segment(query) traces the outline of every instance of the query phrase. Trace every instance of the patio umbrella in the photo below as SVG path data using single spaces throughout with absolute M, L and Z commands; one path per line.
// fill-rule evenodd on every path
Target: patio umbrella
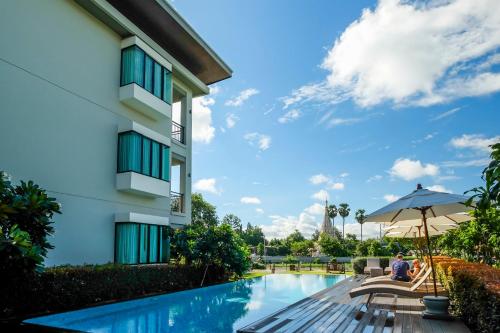
M 423 219 L 416 219 L 414 220 L 409 220 L 386 223 L 383 223 L 386 237 L 407 238 L 419 238 L 424 236 L 423 229 Z M 431 236 L 441 235 L 447 231 L 457 228 L 459 223 L 470 221 L 472 219 L 470 215 L 466 214 L 454 214 L 446 216 L 431 217 L 427 218 L 427 224 L 430 237 Z
M 416 190 L 392 203 L 368 215 L 366 222 L 382 222 L 390 226 L 394 226 L 401 222 L 404 226 L 404 221 L 421 219 L 423 225 L 432 271 L 435 297 L 437 297 L 437 292 L 436 279 L 429 237 L 430 232 L 427 221 L 430 218 L 443 217 L 449 221 L 453 219 L 453 215 L 466 212 L 468 210 L 464 203 L 470 198 L 465 196 L 427 190 L 422 188 L 421 184 L 418 184 Z

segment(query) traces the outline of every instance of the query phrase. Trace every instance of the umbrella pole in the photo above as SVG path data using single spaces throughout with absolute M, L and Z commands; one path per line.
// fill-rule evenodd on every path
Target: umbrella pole
M 422 208 L 421 210 L 423 218 L 423 221 L 426 239 L 428 248 L 430 261 L 433 279 L 434 292 L 434 296 L 437 297 L 437 293 L 436 276 L 434 267 L 433 262 L 432 253 L 429 236 L 426 219 L 426 210 L 429 208 Z

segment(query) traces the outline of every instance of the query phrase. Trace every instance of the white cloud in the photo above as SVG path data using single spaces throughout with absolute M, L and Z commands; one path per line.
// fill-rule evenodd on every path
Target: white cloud
M 363 226 L 363 240 L 365 240 L 371 238 L 378 238 L 380 229 L 379 224 L 375 223 L 364 223 Z M 361 229 L 359 224 L 357 223 L 348 223 L 346 224 L 345 225 L 345 231 L 346 235 L 348 233 L 356 235 L 356 236 L 359 241 L 360 237 L 360 233 Z M 383 229 L 382 232 L 383 234 Z
M 335 190 L 343 190 L 345 188 L 345 184 L 341 182 L 333 182 L 328 185 L 329 190 L 330 189 Z
M 404 180 L 409 181 L 426 176 L 437 176 L 439 172 L 439 166 L 430 163 L 423 165 L 419 160 L 415 160 L 405 159 L 400 158 L 395 161 L 390 171 L 389 172 L 392 176 L 404 179 Z
M 329 119 L 327 123 L 327 127 L 331 127 L 343 125 L 350 125 L 363 121 L 363 119 L 361 118 L 331 118 L 333 119 Z
M 298 110 L 296 109 L 292 109 L 284 114 L 283 116 L 278 119 L 278 122 L 283 123 L 281 124 L 292 122 L 296 120 L 301 117 L 302 113 Z
M 254 95 L 258 94 L 259 92 L 258 90 L 253 88 L 249 88 L 242 91 L 234 98 L 227 101 L 226 101 L 225 105 L 228 106 L 239 106 L 243 105 L 244 102 Z
M 246 204 L 261 204 L 261 200 L 259 198 L 255 197 L 242 197 L 240 200 L 241 203 Z
M 310 215 L 321 215 L 321 217 L 324 213 L 325 209 L 324 205 L 317 203 L 315 203 L 305 209 L 304 212 L 305 212 Z
M 435 121 L 440 120 L 444 118 L 448 117 L 456 113 L 462 109 L 461 107 L 457 107 L 455 108 L 454 108 L 445 112 L 441 113 L 436 116 L 432 118 L 431 117 L 431 121 Z
M 312 198 L 320 201 L 324 201 L 329 199 L 329 196 L 327 191 L 322 189 L 312 195 Z
M 258 214 L 263 214 L 264 212 L 265 211 L 261 208 L 257 208 L 255 209 Z
M 490 163 L 490 159 L 486 158 L 481 158 L 483 159 L 478 159 L 459 161 L 446 161 L 441 163 L 442 166 L 451 168 L 456 167 L 460 168 L 461 167 L 480 167 L 488 165 Z
M 341 178 L 345 178 L 349 176 L 349 173 L 345 172 L 343 173 L 342 173 L 338 176 Z
M 311 176 L 309 180 L 312 184 L 316 185 L 329 182 L 331 178 L 325 175 L 320 173 L 321 174 L 318 174 Z
M 368 183 L 381 180 L 384 177 L 382 176 L 377 174 L 377 175 L 372 176 L 369 178 L 368 178 L 366 182 Z
M 468 0 L 446 1 L 437 0 L 421 1 L 380 0 L 374 9 L 365 9 L 360 17 L 349 25 L 335 42 L 322 64 L 323 68 L 329 71 L 329 75 L 324 82 L 308 84 L 294 90 L 290 96 L 283 98 L 284 108 L 307 102 L 336 104 L 351 98 L 360 106 L 367 107 L 389 101 L 397 105 L 429 105 L 446 102 L 460 97 L 484 95 L 500 90 L 500 75 L 493 66 L 500 61 L 496 53 L 500 44 L 500 1 L 494 0 L 472 1 Z
M 454 193 L 450 190 L 445 188 L 444 186 L 440 185 L 432 185 L 434 186 L 425 187 L 429 190 L 439 192 Z
M 450 144 L 454 147 L 460 149 L 470 149 L 482 152 L 488 152 L 491 150 L 489 146 L 495 143 L 500 142 L 500 136 L 490 137 L 492 138 L 487 138 L 483 135 L 478 134 L 474 134 L 470 135 L 465 134 L 460 137 L 452 138 Z
M 197 191 L 215 194 L 220 196 L 221 190 L 217 188 L 216 183 L 216 179 L 214 178 L 207 178 L 205 179 L 200 179 L 196 181 L 193 185 L 194 190 Z
M 236 115 L 232 113 L 228 113 L 225 120 L 226 122 L 226 127 L 229 128 L 233 128 L 236 124 L 237 120 L 239 119 Z
M 262 151 L 269 149 L 271 144 L 272 139 L 269 135 L 265 135 L 257 132 L 252 132 L 254 133 L 249 133 L 245 134 L 244 139 L 251 145 L 256 145 L 260 148 L 258 149 Z
M 393 202 L 399 199 L 401 197 L 393 194 L 387 194 L 383 196 L 384 200 L 385 200 L 389 203 Z
M 314 216 L 308 214 L 303 211 L 298 217 L 294 216 L 287 216 L 273 215 L 269 216 L 272 220 L 270 225 L 261 225 L 263 232 L 268 239 L 273 238 L 285 238 L 295 230 L 299 230 L 305 237 L 310 237 L 319 226 Z
M 192 141 L 207 144 L 211 142 L 215 135 L 215 129 L 212 125 L 212 111 L 209 107 L 215 103 L 215 101 L 213 98 L 207 97 L 200 97 L 192 99 Z

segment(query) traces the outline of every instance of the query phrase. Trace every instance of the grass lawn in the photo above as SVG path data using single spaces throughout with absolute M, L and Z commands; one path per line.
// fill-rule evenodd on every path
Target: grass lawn
M 341 273 L 326 273 L 325 270 L 313 270 L 311 271 L 307 270 L 295 271 L 291 271 L 277 270 L 275 274 L 305 274 L 326 275 L 345 275 Z M 271 274 L 271 270 L 253 270 L 243 275 L 242 279 L 247 279 L 251 278 L 260 277 L 266 275 Z M 348 271 L 344 274 L 349 276 L 353 274 L 353 272 L 349 271 Z

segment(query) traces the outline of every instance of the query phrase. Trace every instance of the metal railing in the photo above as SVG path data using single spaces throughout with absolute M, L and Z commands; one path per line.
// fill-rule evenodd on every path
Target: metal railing
M 184 126 L 173 121 L 172 122 L 172 139 L 173 139 L 183 144 L 185 144 L 185 133 Z
M 171 191 L 170 193 L 171 205 L 171 212 L 180 213 L 184 213 L 184 194 L 176 192 Z

